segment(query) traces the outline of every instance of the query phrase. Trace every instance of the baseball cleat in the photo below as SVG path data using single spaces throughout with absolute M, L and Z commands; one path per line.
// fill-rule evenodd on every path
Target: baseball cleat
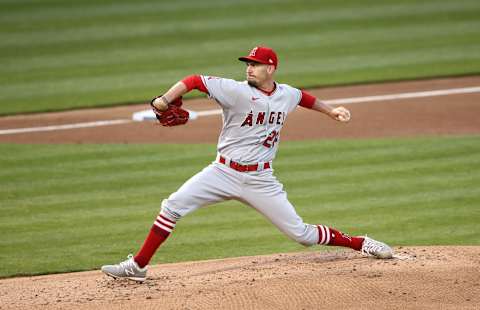
M 384 243 L 365 236 L 364 239 L 361 250 L 362 254 L 382 259 L 388 259 L 393 257 L 393 251 L 388 245 Z
M 115 265 L 106 265 L 102 266 L 101 271 L 107 275 L 112 277 L 116 279 L 119 278 L 124 278 L 132 280 L 139 282 L 144 282 L 146 279 L 147 267 L 141 268 L 138 265 L 134 260 L 132 254 L 128 255 L 128 259 Z

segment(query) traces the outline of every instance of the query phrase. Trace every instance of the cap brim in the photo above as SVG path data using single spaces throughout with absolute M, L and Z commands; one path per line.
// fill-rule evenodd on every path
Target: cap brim
M 269 64 L 264 62 L 258 60 L 258 59 L 248 56 L 246 57 L 241 57 L 237 59 L 244 62 L 250 62 L 248 61 L 262 64 Z

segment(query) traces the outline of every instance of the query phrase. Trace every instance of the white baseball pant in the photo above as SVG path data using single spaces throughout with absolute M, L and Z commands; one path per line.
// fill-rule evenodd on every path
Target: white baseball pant
M 200 207 L 232 199 L 240 201 L 254 208 L 268 219 L 281 231 L 289 237 L 302 245 L 309 246 L 319 243 L 319 229 L 314 225 L 307 224 L 299 217 L 294 208 L 287 198 L 287 194 L 283 189 L 283 185 L 276 179 L 271 169 L 252 172 L 239 172 L 218 162 L 214 162 L 192 177 L 167 199 L 163 200 L 161 213 L 175 222 L 184 216 Z M 326 239 L 321 241 L 320 243 L 328 243 Z

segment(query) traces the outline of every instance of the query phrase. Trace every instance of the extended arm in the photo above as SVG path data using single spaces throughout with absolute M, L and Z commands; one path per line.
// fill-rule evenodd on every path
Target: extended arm
M 153 98 L 150 103 L 158 121 L 164 126 L 173 126 L 182 125 L 188 122 L 190 115 L 188 111 L 181 108 L 182 104 L 182 96 L 193 89 L 197 89 L 208 94 L 208 91 L 201 78 L 199 75 L 191 75 L 178 82 L 169 89 L 165 94 Z
M 350 111 L 343 107 L 337 107 L 335 108 L 321 101 L 317 98 L 302 90 L 302 98 L 299 104 L 304 107 L 323 113 L 335 120 L 343 122 L 348 122 L 350 119 Z
M 343 122 L 348 122 L 350 119 L 350 114 L 349 110 L 348 110 L 342 106 L 334 108 L 331 106 L 322 102 L 318 99 L 317 98 L 312 108 L 313 110 L 321 112 L 328 115 L 329 116 L 335 120 Z
M 171 87 L 163 96 L 169 102 L 171 102 L 189 92 L 188 88 L 187 87 L 183 81 L 179 81 Z
M 163 103 L 169 104 L 176 100 L 185 94 L 194 89 L 196 89 L 200 91 L 209 94 L 200 76 L 198 75 L 191 75 L 173 85 L 170 89 L 159 98 L 153 101 L 153 105 L 157 108 L 161 110 Z

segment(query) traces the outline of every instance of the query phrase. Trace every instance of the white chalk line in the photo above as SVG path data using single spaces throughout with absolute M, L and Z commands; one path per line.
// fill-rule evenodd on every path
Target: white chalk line
M 90 122 L 70 124 L 61 125 L 57 125 L 38 127 L 20 128 L 12 129 L 0 130 L 0 135 L 13 134 L 25 133 L 32 132 L 40 132 L 61 130 L 72 129 L 84 128 L 104 126 L 123 124 L 132 122 L 132 120 L 126 119 L 119 119 L 117 120 L 110 120 Z
M 401 99 L 417 98 L 450 95 L 472 93 L 480 92 L 480 87 L 468 87 L 464 88 L 458 88 L 438 90 L 415 92 L 370 96 L 346 98 L 327 100 L 323 100 L 325 103 L 334 105 L 382 101 L 396 100 Z M 104 126 L 123 124 L 133 122 L 133 120 L 127 119 L 119 119 L 117 120 L 107 120 L 91 122 L 80 123 L 60 125 L 55 125 L 38 127 L 20 128 L 0 130 L 0 135 L 16 134 L 32 132 L 39 132 L 85 128 Z M 214 110 L 198 111 L 196 116 L 209 116 L 222 114 L 222 109 L 216 109 Z
M 467 88 L 460 88 L 439 90 L 427 91 L 416 92 L 404 93 L 385 95 L 369 96 L 363 97 L 349 98 L 329 100 L 325 100 L 324 102 L 330 104 L 347 104 L 367 102 L 383 101 L 413 98 L 429 97 L 449 95 L 471 93 L 480 92 L 480 87 L 469 87 Z

